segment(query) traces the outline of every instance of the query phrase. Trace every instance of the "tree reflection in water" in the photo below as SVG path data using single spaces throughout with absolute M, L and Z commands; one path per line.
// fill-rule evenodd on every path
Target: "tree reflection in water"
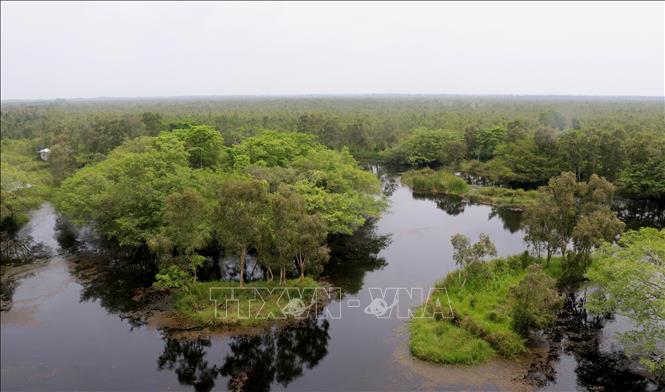
M 215 385 L 215 380 L 220 376 L 227 377 L 227 388 L 236 391 L 266 391 L 275 382 L 286 386 L 303 374 L 303 368 L 314 368 L 327 353 L 327 347 L 330 337 L 328 332 L 329 324 L 328 320 L 310 319 L 301 322 L 294 326 L 281 328 L 273 328 L 259 335 L 240 335 L 232 337 L 229 342 L 229 350 L 222 365 L 210 364 L 206 359 L 207 350 L 211 345 L 210 339 L 199 339 L 186 341 L 169 338 L 167 334 L 162 335 L 166 345 L 163 354 L 157 359 L 159 370 L 174 370 L 180 383 L 193 386 L 198 391 L 210 391 Z
M 421 200 L 427 200 L 435 202 L 438 208 L 449 214 L 447 215 L 456 216 L 464 212 L 467 205 L 469 204 L 467 200 L 459 196 L 453 195 L 445 195 L 435 196 L 424 194 L 419 194 L 414 192 L 412 195 L 414 199 Z
M 467 200 L 457 195 L 444 195 L 436 196 L 413 193 L 414 199 L 423 200 L 429 200 L 435 202 L 438 208 L 442 210 L 447 214 L 451 216 L 456 216 L 462 214 L 468 205 L 475 205 Z M 502 221 L 503 227 L 511 233 L 515 233 L 521 229 L 522 212 L 501 207 L 491 207 L 491 211 L 487 220 L 497 217 Z
M 512 210 L 508 208 L 493 207 L 488 217 L 490 219 L 497 217 L 502 221 L 504 229 L 508 230 L 511 233 L 515 233 L 521 229 L 522 217 L 522 212 L 520 211 Z
M 218 374 L 218 369 L 216 365 L 210 366 L 205 359 L 207 353 L 207 349 L 211 344 L 210 340 L 206 339 L 187 340 L 169 339 L 164 334 L 163 339 L 165 343 L 164 351 L 157 361 L 159 370 L 174 370 L 181 384 L 194 386 L 196 391 L 209 391 L 214 387 L 216 378 Z
M 615 201 L 614 208 L 619 218 L 626 223 L 626 230 L 631 229 L 637 229 L 641 227 L 646 227 L 665 228 L 665 200 L 652 200 L 630 199 L 620 199 Z
M 567 293 L 564 304 L 555 326 L 545 333 L 550 345 L 546 358 L 540 358 L 532 364 L 526 379 L 540 388 L 570 375 L 558 375 L 555 367 L 559 362 L 574 361 L 576 381 L 577 385 L 590 390 L 648 391 L 656 387 L 645 378 L 633 370 L 633 362 L 621 352 L 613 351 L 604 351 L 600 346 L 602 328 L 609 319 L 588 315 L 585 309 L 586 292 L 577 293 L 571 292 Z M 569 354 L 562 358 L 561 353 Z
M 381 269 L 387 264 L 385 259 L 379 256 L 379 252 L 389 244 L 391 239 L 389 235 L 378 234 L 376 228 L 376 220 L 370 219 L 352 235 L 337 234 L 329 236 L 328 242 L 331 257 L 329 262 L 325 265 L 322 276 L 328 279 L 337 287 L 341 287 L 344 293 L 357 294 L 362 287 L 365 273 Z
M 0 311 L 9 311 L 13 305 L 13 297 L 18 281 L 34 274 L 22 269 L 22 267 L 45 263 L 51 255 L 50 249 L 42 243 L 36 243 L 32 237 L 28 235 L 20 236 L 15 233 L 11 233 L 4 231 L 0 231 Z

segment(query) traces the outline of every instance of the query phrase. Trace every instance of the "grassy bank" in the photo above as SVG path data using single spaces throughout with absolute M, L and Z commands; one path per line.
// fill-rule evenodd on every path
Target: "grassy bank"
M 402 182 L 411 188 L 414 192 L 418 193 L 436 195 L 454 195 L 462 197 L 476 203 L 487 204 L 502 207 L 520 209 L 536 202 L 538 193 L 534 190 L 508 189 L 510 188 L 470 186 L 462 179 L 456 176 L 452 173 L 444 170 L 434 170 L 427 168 L 426 169 L 414 170 L 406 172 L 402 175 Z
M 323 289 L 322 285 L 314 279 L 306 278 L 301 282 L 297 280 L 288 280 L 282 287 L 276 282 L 259 281 L 247 283 L 244 289 L 239 287 L 237 282 L 220 281 L 210 282 L 199 282 L 178 291 L 175 295 L 174 308 L 178 317 L 189 324 L 199 326 L 216 328 L 257 327 L 267 326 L 275 323 L 286 322 L 297 317 L 290 313 L 287 307 L 289 300 L 299 298 L 306 307 L 316 301 L 317 306 L 310 306 L 303 315 L 308 311 L 313 312 L 316 308 L 320 310 L 325 303 L 320 290 L 315 298 L 315 289 Z M 230 299 L 238 300 L 226 302 Z
M 526 274 L 526 267 L 535 261 L 527 256 L 514 256 L 504 259 L 497 259 L 468 268 L 460 273 L 455 270 L 435 285 L 440 288 L 446 288 L 454 314 L 453 319 L 415 318 L 410 321 L 410 349 L 413 355 L 421 359 L 438 363 L 457 364 L 476 364 L 487 360 L 498 354 L 505 357 L 512 358 L 526 351 L 525 339 L 513 330 L 512 304 L 511 290 L 519 284 Z M 552 276 L 559 274 L 559 261 L 554 259 L 546 272 Z M 430 299 L 429 304 L 433 304 L 438 299 L 442 305 L 448 301 L 443 291 Z M 423 310 L 425 315 L 432 315 L 434 309 L 428 304 Z

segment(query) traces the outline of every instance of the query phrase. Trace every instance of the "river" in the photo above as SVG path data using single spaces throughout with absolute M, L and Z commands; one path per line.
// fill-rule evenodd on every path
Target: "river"
M 533 358 L 510 362 L 499 359 L 478 367 L 464 368 L 434 366 L 413 359 L 408 355 L 406 321 L 397 317 L 379 318 L 364 311 L 378 288 L 428 288 L 454 268 L 450 236 L 460 232 L 476 240 L 481 232 L 489 234 L 501 257 L 525 250 L 518 213 L 482 205 L 467 204 L 450 198 L 418 198 L 395 177 L 383 177 L 391 208 L 381 219 L 365 227 L 354 236 L 339 238 L 332 244 L 333 256 L 324 273 L 325 278 L 342 289 L 343 297 L 328 306 L 340 310 L 339 317 L 329 317 L 292 328 L 274 329 L 258 335 L 214 336 L 184 340 L 175 339 L 166 331 L 131 316 L 134 305 L 127 287 L 145 286 L 150 282 L 136 270 L 85 275 L 81 270 L 81 256 L 75 251 L 64 252 L 71 245 L 59 231 L 56 213 L 48 203 L 35 212 L 21 232 L 48 246 L 54 255 L 25 274 L 18 274 L 9 293 L 10 309 L 2 312 L 1 387 L 5 390 L 223 390 L 243 385 L 250 390 L 275 389 L 310 390 L 406 390 L 414 389 L 479 390 L 533 389 L 521 383 L 520 374 Z M 622 365 L 601 357 L 600 369 L 593 368 L 564 344 L 569 335 L 564 331 L 559 355 L 546 362 L 551 372 L 549 379 L 537 386 L 549 390 L 590 389 L 607 381 L 594 376 L 610 372 L 619 377 L 633 376 L 626 389 L 649 389 L 653 387 L 632 371 L 614 369 Z M 592 336 L 599 336 L 594 353 L 604 355 L 597 347 L 602 344 L 602 324 Z

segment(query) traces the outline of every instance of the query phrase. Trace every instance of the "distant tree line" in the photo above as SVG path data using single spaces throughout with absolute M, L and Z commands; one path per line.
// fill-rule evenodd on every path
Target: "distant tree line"
M 576 173 L 578 180 L 585 180 L 595 173 L 619 184 L 619 190 L 636 197 L 663 197 L 662 158 L 665 147 L 665 128 L 661 100 L 653 99 L 631 100 L 621 99 L 470 97 L 422 96 L 407 97 L 358 97 L 254 98 L 17 102 L 5 102 L 0 112 L 2 139 L 28 138 L 52 149 L 52 171 L 57 183 L 88 163 L 97 162 L 125 140 L 141 136 L 155 136 L 161 131 L 181 128 L 182 124 L 208 125 L 220 133 L 227 147 L 267 129 L 312 134 L 321 143 L 332 149 L 348 148 L 357 158 L 378 157 L 382 153 L 397 162 L 413 165 L 433 164 L 456 165 L 498 183 L 515 186 L 546 183 L 549 178 L 567 169 Z

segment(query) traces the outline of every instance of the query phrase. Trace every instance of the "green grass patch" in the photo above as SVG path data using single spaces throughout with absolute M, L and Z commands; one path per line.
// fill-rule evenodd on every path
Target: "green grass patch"
M 414 356 L 437 363 L 460 364 L 479 363 L 492 357 L 495 353 L 505 357 L 512 358 L 526 351 L 525 339 L 513 330 L 512 305 L 511 290 L 519 284 L 526 274 L 526 266 L 537 261 L 525 255 L 497 259 L 465 269 L 460 275 L 458 271 L 451 272 L 441 281 L 435 287 L 446 288 L 448 298 L 443 291 L 430 298 L 429 304 L 435 303 L 437 299 L 446 305 L 449 297 L 453 312 L 453 319 L 415 318 L 410 321 L 410 348 Z M 553 258 L 546 272 L 555 277 L 561 272 L 560 259 Z M 429 306 L 417 309 L 427 315 L 434 314 Z
M 434 170 L 427 168 L 425 169 L 407 171 L 402 176 L 402 182 L 411 188 L 414 192 L 423 194 L 438 195 L 442 194 L 455 195 L 466 198 L 475 203 L 487 204 L 502 207 L 520 209 L 537 202 L 538 192 L 534 190 L 515 189 L 486 186 L 488 187 L 470 186 L 461 178 L 446 170 Z
M 452 173 L 444 170 L 440 170 L 436 171 L 429 168 L 424 169 L 408 171 L 402 174 L 402 182 L 409 186 L 413 191 L 418 193 L 441 194 L 447 194 L 464 195 L 468 192 L 469 187 L 463 179 L 456 176 Z
M 472 202 L 484 204 L 488 204 L 500 207 L 513 208 L 520 209 L 533 204 L 537 202 L 538 198 L 538 192 L 534 190 L 515 189 L 495 187 L 471 187 L 467 195 L 467 196 Z
M 410 351 L 415 357 L 436 363 L 453 364 L 474 364 L 483 362 L 493 357 L 497 352 L 484 340 L 476 337 L 464 329 L 456 326 L 452 323 L 443 321 L 434 322 L 428 319 L 414 318 L 409 325 L 410 335 Z
M 293 315 L 283 311 L 291 299 L 300 298 L 303 305 L 308 306 L 317 301 L 317 305 L 312 305 L 307 310 L 312 312 L 321 309 L 326 300 L 322 294 L 323 286 L 314 279 L 307 277 L 301 282 L 297 280 L 289 280 L 282 286 L 275 282 L 260 281 L 247 283 L 244 289 L 240 289 L 238 282 L 221 281 L 211 282 L 199 282 L 177 291 L 175 295 L 175 303 L 174 308 L 178 316 L 191 324 L 208 327 L 217 328 L 250 327 L 262 327 L 295 319 Z M 238 302 L 226 302 L 232 298 L 236 298 Z M 319 289 L 316 297 L 315 289 Z

